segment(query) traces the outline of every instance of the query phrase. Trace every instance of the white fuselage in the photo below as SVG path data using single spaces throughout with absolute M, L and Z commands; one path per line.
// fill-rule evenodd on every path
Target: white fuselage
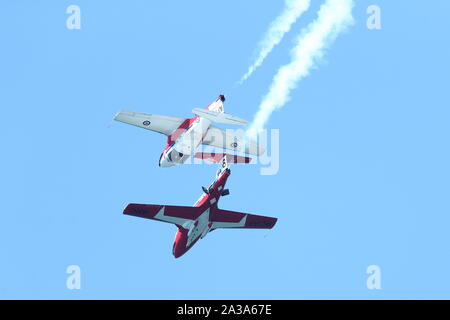
M 204 212 L 194 221 L 189 224 L 191 225 L 184 227 L 189 230 L 187 236 L 187 244 L 185 245 L 189 246 L 196 240 L 200 237 L 204 237 L 208 232 L 210 228 L 209 217 L 210 208 L 209 208 Z
M 163 154 L 161 158 L 159 163 L 161 167 L 170 167 L 175 165 L 184 163 L 190 156 L 192 156 L 198 147 L 202 142 L 204 136 L 211 125 L 211 121 L 203 117 L 198 116 L 195 120 L 176 140 Z

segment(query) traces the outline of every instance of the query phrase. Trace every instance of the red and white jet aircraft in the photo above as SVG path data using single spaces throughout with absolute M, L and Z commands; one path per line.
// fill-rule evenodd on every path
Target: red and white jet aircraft
M 167 135 L 167 144 L 160 157 L 159 162 L 159 166 L 164 167 L 170 167 L 175 165 L 184 163 L 189 157 L 193 155 L 200 144 L 208 145 L 247 154 L 260 155 L 265 151 L 264 147 L 255 142 L 230 132 L 211 125 L 212 122 L 239 125 L 246 125 L 247 121 L 228 114 L 224 113 L 224 106 L 225 96 L 220 94 L 218 98 L 204 109 L 196 108 L 192 110 L 195 116 L 191 118 L 181 118 L 125 111 L 118 112 L 114 119 L 118 121 L 161 133 Z M 197 153 L 195 157 L 202 158 L 202 153 Z
M 231 172 L 228 165 L 228 161 L 238 163 L 249 162 L 249 159 L 239 159 L 244 157 L 234 156 L 222 154 L 222 166 L 218 171 L 215 180 L 209 188 L 202 187 L 204 192 L 193 207 L 187 206 L 154 205 L 152 204 L 128 204 L 123 212 L 124 214 L 171 223 L 175 224 L 178 228 L 173 246 L 173 255 L 177 258 L 181 256 L 185 253 L 200 239 L 206 236 L 208 232 L 221 228 L 248 228 L 271 229 L 275 224 L 278 219 L 275 218 L 219 209 L 218 203 L 221 196 L 225 196 L 229 194 L 229 190 L 224 187 Z M 208 159 L 213 160 L 218 158 L 213 155 Z

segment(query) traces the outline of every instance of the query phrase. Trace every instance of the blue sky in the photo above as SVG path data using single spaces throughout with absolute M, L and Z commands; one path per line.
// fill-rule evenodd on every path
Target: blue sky
M 190 118 L 192 108 L 205 106 L 221 93 L 227 94 L 226 111 L 251 120 L 278 67 L 289 61 L 289 51 L 298 32 L 313 20 L 322 1 L 313 1 L 312 6 L 246 83 L 235 85 L 253 59 L 257 43 L 283 5 L 282 1 L 135 1 L 7 1 L 0 3 L 0 69 L 1 143 L 0 298 L 79 299 L 108 298 L 145 299 L 343 299 L 448 298 L 450 260 L 448 255 L 450 212 L 450 174 L 448 81 L 450 48 L 448 41 L 450 2 L 442 0 L 412 3 L 405 1 L 358 1 L 353 11 L 356 24 L 337 39 L 317 68 L 293 90 L 291 101 L 272 115 L 267 128 L 280 129 L 280 169 L 276 175 L 260 175 L 260 166 L 234 166 L 228 184 L 232 194 L 221 201 L 221 208 L 279 217 L 274 230 L 220 230 L 210 234 L 179 260 L 171 255 L 175 226 L 121 215 L 122 209 L 128 202 L 192 205 L 213 178 L 216 168 L 208 165 L 180 166 L 163 170 L 156 165 L 166 137 L 111 121 L 116 111 L 123 109 Z M 382 11 L 382 30 L 366 29 L 366 7 L 377 3 Z M 81 30 L 67 30 L 65 9 L 72 3 L 81 6 Z M 382 290 L 366 289 L 366 268 L 374 263 L 381 268 Z M 81 266 L 81 290 L 66 289 L 66 267 L 73 264 Z

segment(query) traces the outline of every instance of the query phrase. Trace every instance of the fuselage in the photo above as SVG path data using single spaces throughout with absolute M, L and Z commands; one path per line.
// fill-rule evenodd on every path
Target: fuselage
M 159 167 L 170 167 L 175 165 L 184 163 L 190 156 L 192 156 L 198 147 L 202 142 L 203 138 L 211 124 L 211 121 L 197 115 L 188 119 L 187 119 L 168 137 L 167 144 L 160 157 L 159 162 Z
M 213 230 L 210 216 L 214 214 L 217 209 L 218 203 L 224 189 L 227 180 L 230 174 L 230 170 L 227 168 L 220 172 L 217 178 L 207 190 L 208 192 L 204 192 L 194 205 L 195 207 L 199 207 L 203 209 L 202 214 L 194 221 L 189 222 L 182 226 L 178 226 L 178 230 L 176 234 L 173 249 L 173 255 L 177 258 L 181 256 L 189 250 L 199 239 L 204 237 L 209 232 Z
M 193 155 L 196 150 L 201 143 L 211 124 L 211 121 L 207 118 L 196 115 L 194 117 L 187 119 L 173 132 L 168 137 L 167 144 L 160 156 L 159 163 L 159 167 L 171 167 L 175 165 L 184 163 L 189 157 Z M 208 105 L 205 109 L 216 112 L 223 112 L 223 104 L 225 100 L 224 95 L 219 95 L 219 97 L 213 102 Z

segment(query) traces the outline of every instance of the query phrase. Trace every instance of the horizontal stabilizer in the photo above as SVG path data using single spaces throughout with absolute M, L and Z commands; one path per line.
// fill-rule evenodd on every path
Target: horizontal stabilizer
M 221 113 L 205 109 L 197 108 L 196 108 L 192 110 L 193 113 L 198 115 L 198 116 L 206 118 L 213 122 L 228 124 L 235 125 L 244 125 L 244 126 L 248 124 L 248 121 L 245 120 L 231 115 L 226 113 Z
M 239 164 L 246 163 L 250 163 L 252 159 L 249 157 L 241 156 L 237 155 L 233 155 L 225 153 L 209 153 L 199 152 L 195 154 L 195 158 L 201 159 L 210 162 L 215 163 L 220 163 L 225 156 L 226 158 L 227 163 Z

